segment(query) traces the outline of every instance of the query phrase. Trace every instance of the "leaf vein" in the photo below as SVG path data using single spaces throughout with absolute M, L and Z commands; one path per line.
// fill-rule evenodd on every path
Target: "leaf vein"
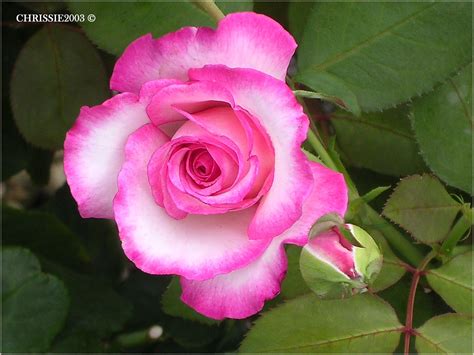
M 429 5 L 405 18 L 390 26 L 384 30 L 371 37 L 370 37 L 351 48 L 347 50 L 336 55 L 322 63 L 313 66 L 313 69 L 322 71 L 331 66 L 343 60 L 348 57 L 352 54 L 366 47 L 372 43 L 385 36 L 389 34 L 392 34 L 392 30 L 405 24 L 410 21 L 437 4 L 438 3 L 433 3 Z
M 426 273 L 434 275 L 439 278 L 451 283 L 460 287 L 468 290 L 472 292 L 474 289 L 473 287 L 462 283 L 454 279 L 444 276 L 443 276 L 437 272 L 432 270 L 431 270 Z
M 374 336 L 380 335 L 385 333 L 398 332 L 402 332 L 404 328 L 390 328 L 381 330 L 358 334 L 339 338 L 331 339 L 326 340 L 298 346 L 294 346 L 283 348 L 271 349 L 267 349 L 261 352 L 279 352 L 287 350 L 291 350 L 309 348 L 315 346 L 320 346 L 330 344 L 337 342 L 355 339 L 373 335 Z

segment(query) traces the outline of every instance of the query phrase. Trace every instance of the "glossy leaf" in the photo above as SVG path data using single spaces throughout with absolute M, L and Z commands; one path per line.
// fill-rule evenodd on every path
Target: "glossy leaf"
M 361 108 L 356 95 L 348 85 L 342 80 L 326 72 L 313 73 L 311 76 L 305 76 L 305 79 L 300 81 L 310 88 L 320 93 L 326 97 L 330 97 L 332 102 L 338 102 L 340 107 L 353 113 L 358 116 L 361 112 Z M 300 79 L 296 76 L 296 80 Z
M 121 54 L 127 45 L 142 35 L 152 33 L 153 37 L 158 37 L 186 26 L 215 26 L 215 21 L 207 14 L 189 1 L 167 2 L 141 2 L 137 1 L 125 2 L 97 2 L 91 3 L 70 1 L 69 8 L 72 13 L 94 14 L 98 20 L 94 22 L 85 22 L 81 23 L 88 37 L 101 48 L 110 53 L 117 55 Z M 251 10 L 253 6 L 251 1 L 234 2 L 216 1 L 217 5 L 226 13 Z
M 397 176 L 403 176 L 425 171 L 426 167 L 419 153 L 417 145 L 410 126 L 407 107 L 402 107 L 377 113 L 365 113 L 358 117 L 342 111 L 338 111 L 331 116 L 331 121 L 336 131 L 337 143 L 346 161 L 352 166 L 367 168 L 380 173 Z
M 426 275 L 429 283 L 433 290 L 443 298 L 449 306 L 459 313 L 472 314 L 472 303 L 474 290 L 473 283 L 473 252 L 468 252 L 457 256 L 439 268 L 429 270 Z
M 288 17 L 289 27 L 290 31 L 295 38 L 298 44 L 302 41 L 302 39 L 307 20 L 312 11 L 312 7 L 317 6 L 317 2 L 301 1 L 290 1 L 288 8 Z
M 163 311 L 168 314 L 174 316 L 194 321 L 208 325 L 214 325 L 220 323 L 214 320 L 203 316 L 195 311 L 180 300 L 181 292 L 181 286 L 179 282 L 179 278 L 175 277 L 170 283 L 167 289 L 164 293 L 162 297 L 162 301 Z
M 421 154 L 433 172 L 448 184 L 470 193 L 472 192 L 473 179 L 472 160 L 472 132 L 473 128 L 472 105 L 472 64 L 466 67 L 456 76 L 448 80 L 434 91 L 414 102 L 412 120 L 414 131 L 421 150 Z
M 426 322 L 423 326 L 416 330 L 417 333 L 415 346 L 419 354 L 456 354 L 473 353 L 472 345 L 473 319 L 468 316 L 453 314 L 446 314 L 435 317 Z
M 457 214 L 461 208 L 461 204 L 451 197 L 436 177 L 429 175 L 414 175 L 406 178 L 402 180 L 388 200 L 383 210 L 383 214 L 409 232 L 418 240 L 424 243 L 429 244 L 436 243 L 442 240 L 446 237 Z
M 66 131 L 71 127 L 79 112 L 79 108 L 84 105 L 92 105 L 100 103 L 109 95 L 105 70 L 96 50 L 84 36 L 71 27 L 52 25 L 47 25 L 33 35 L 24 46 L 16 62 L 11 81 L 11 97 L 12 109 L 17 126 L 24 137 L 27 141 L 37 146 L 48 149 L 62 148 Z
M 297 81 L 306 85 L 318 92 L 338 96 L 334 90 L 332 82 L 320 78 L 332 77 L 334 82 L 342 82 L 356 95 L 358 104 L 365 111 L 373 111 L 393 106 L 430 89 L 470 61 L 471 55 L 471 3 L 381 2 L 357 3 L 347 3 L 325 3 L 313 6 L 307 20 L 299 51 Z M 344 97 L 339 96 L 344 101 Z
M 400 339 L 401 325 L 391 307 L 379 298 L 371 295 L 366 294 L 338 300 L 320 300 L 314 295 L 305 295 L 287 302 L 263 314 L 257 321 L 244 340 L 240 349 L 241 352 L 267 352 L 284 353 L 297 352 L 301 353 L 338 352 L 349 353 L 373 351 L 386 353 L 394 351 Z
M 2 281 L 3 285 L 2 294 L 2 352 L 43 352 L 47 350 L 53 339 L 63 326 L 68 310 L 69 302 L 68 293 L 62 282 L 54 276 L 43 273 L 36 257 L 26 249 L 15 247 L 10 247 L 2 249 Z

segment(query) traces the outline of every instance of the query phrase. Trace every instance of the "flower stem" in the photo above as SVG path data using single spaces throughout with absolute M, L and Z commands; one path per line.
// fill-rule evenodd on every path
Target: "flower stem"
M 310 129 L 309 131 L 308 129 L 308 135 L 307 139 L 309 143 L 315 151 L 319 156 L 322 162 L 328 167 L 333 170 L 338 171 L 339 170 L 324 146 L 320 140 L 314 132 Z
M 406 355 L 410 354 L 410 339 L 412 334 L 414 333 L 413 324 L 414 306 L 416 291 L 420 278 L 430 261 L 437 255 L 436 251 L 432 250 L 421 262 L 419 266 L 415 271 L 413 277 L 410 289 L 409 294 L 407 305 L 407 312 L 404 333 L 405 333 L 404 344 L 404 354 Z
M 214 19 L 218 22 L 223 18 L 225 17 L 225 16 L 215 3 L 213 0 L 192 0 L 193 4 L 194 3 L 200 8 L 208 14 Z
M 121 348 L 125 349 L 138 347 L 143 345 L 152 343 L 156 341 L 160 338 L 162 338 L 163 329 L 160 326 L 156 325 L 149 328 L 144 329 L 128 333 L 118 335 L 115 339 L 115 343 Z
M 470 229 L 472 225 L 472 217 L 465 214 L 463 214 L 456 223 L 451 230 L 448 235 L 446 239 L 443 243 L 440 249 L 440 254 L 446 256 L 450 256 L 454 248 L 459 241 L 466 233 Z

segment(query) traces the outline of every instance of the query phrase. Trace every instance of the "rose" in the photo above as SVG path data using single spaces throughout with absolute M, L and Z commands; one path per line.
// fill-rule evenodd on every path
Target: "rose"
M 237 13 L 222 19 L 216 30 L 205 28 L 185 28 L 155 40 L 146 35 L 131 43 L 117 62 L 111 80 L 111 88 L 122 93 L 95 107 L 83 107 L 65 142 L 65 170 L 70 188 L 83 217 L 112 218 L 116 221 L 125 254 L 144 272 L 181 275 L 182 301 L 210 318 L 245 318 L 259 311 L 266 300 L 278 294 L 287 266 L 283 245 L 290 242 L 301 246 L 307 242 L 309 229 L 316 219 L 329 212 L 344 214 L 347 203 L 347 190 L 342 176 L 316 163 L 308 161 L 300 148 L 308 130 L 308 119 L 284 81 L 288 65 L 296 47 L 294 40 L 279 24 L 264 16 L 251 13 Z

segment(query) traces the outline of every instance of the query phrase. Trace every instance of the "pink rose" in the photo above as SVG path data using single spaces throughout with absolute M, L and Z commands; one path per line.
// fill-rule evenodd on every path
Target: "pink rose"
M 210 318 L 245 318 L 261 310 L 265 301 L 278 295 L 287 267 L 284 243 L 306 244 L 310 227 L 323 214 L 334 212 L 344 215 L 347 203 L 347 191 L 342 175 L 308 160 L 299 148 L 307 135 L 308 119 L 284 81 L 288 65 L 296 47 L 295 41 L 279 24 L 267 17 L 251 13 L 239 13 L 224 17 L 217 29 L 188 27 L 154 40 L 148 34 L 131 43 L 117 62 L 111 80 L 111 89 L 122 92 L 98 106 L 82 108 L 76 123 L 67 135 L 65 143 L 65 169 L 69 185 L 83 217 L 112 218 L 116 220 L 125 253 L 141 270 L 153 274 L 175 274 L 181 276 L 182 301 Z

